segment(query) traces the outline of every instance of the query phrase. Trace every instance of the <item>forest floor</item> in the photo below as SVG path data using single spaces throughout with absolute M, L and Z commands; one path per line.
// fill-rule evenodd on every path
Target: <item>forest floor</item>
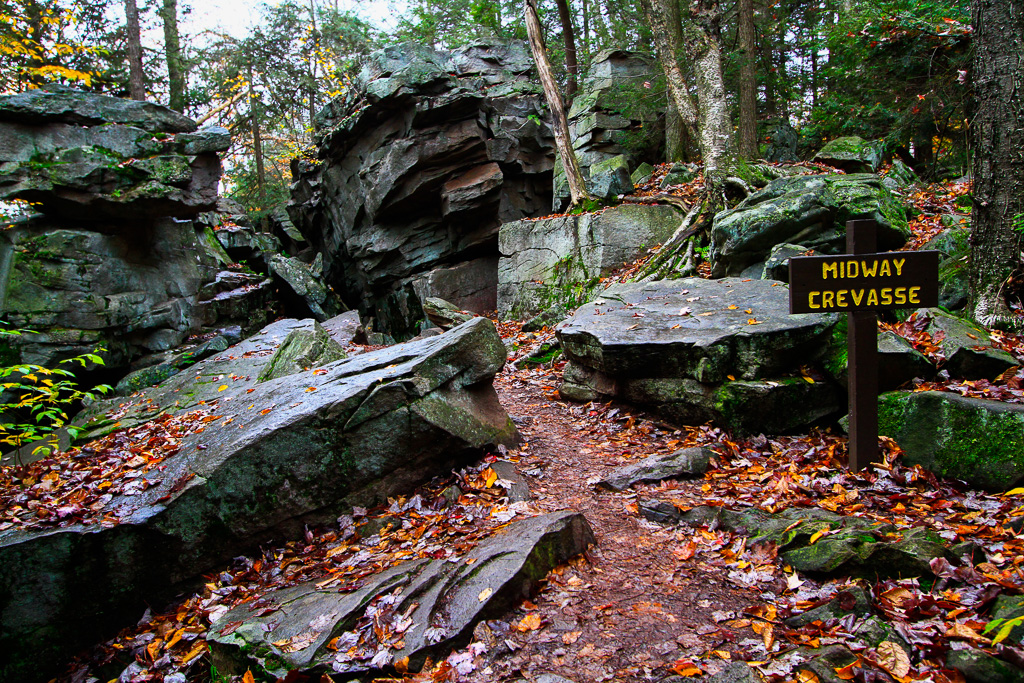
M 195 683 L 228 680 L 211 670 L 205 632 L 230 606 L 283 586 L 313 580 L 355 587 L 364 576 L 410 558 L 459 554 L 519 515 L 563 509 L 582 511 L 598 539 L 587 554 L 552 572 L 538 594 L 501 618 L 478 625 L 472 643 L 416 674 L 386 676 L 377 681 L 509 681 L 553 672 L 574 681 L 658 681 L 669 676 L 701 678 L 737 661 L 747 662 L 768 680 L 814 683 L 818 678 L 798 668 L 811 651 L 838 643 L 850 648 L 857 660 L 834 671 L 838 680 L 961 683 L 965 676 L 946 666 L 946 654 L 955 649 L 981 650 L 1024 667 L 1024 653 L 1005 628 L 990 628 L 992 606 L 999 596 L 1024 594 L 1024 541 L 1016 533 L 1024 521 L 1024 488 L 1001 495 L 983 493 L 902 465 L 897 444 L 881 439 L 885 462 L 855 474 L 845 469 L 845 436 L 827 431 L 741 439 L 708 425 L 675 428 L 635 408 L 613 403 L 572 404 L 558 396 L 562 361 L 530 364 L 527 356 L 554 337 L 552 330 L 523 334 L 518 323 L 497 323 L 512 350 L 510 362 L 494 381 L 500 398 L 524 438 L 523 444 L 372 510 L 355 510 L 332 528 L 309 529 L 303 539 L 284 540 L 207 577 L 204 588 L 168 606 L 154 606 L 139 623 L 72 663 L 61 682 L 109 681 Z M 749 544 L 745 536 L 714 526 L 658 525 L 642 517 L 640 503 L 653 499 L 682 510 L 709 505 L 777 513 L 789 508 L 818 509 L 895 525 L 901 532 L 918 526 L 933 530 L 949 545 L 971 541 L 977 550 L 969 562 L 934 566 L 935 576 L 894 580 L 800 575 L 779 559 L 777 547 Z M 695 479 L 638 485 L 618 493 L 597 486 L 601 478 L 620 466 L 689 446 L 705 446 L 715 453 L 708 473 Z M 798 628 L 786 627 L 784 619 L 830 601 L 855 586 L 869 595 L 871 612 L 890 626 L 893 637 L 874 648 L 853 641 L 851 619 L 829 619 Z M 942 229 L 941 214 L 964 215 L 955 203 L 968 189 L 962 184 L 929 187 L 910 198 L 921 212 L 911 223 L 915 248 Z M 1019 367 L 991 381 L 938 380 L 913 387 L 1024 403 L 1024 371 Z M 511 505 L 490 466 L 499 456 L 513 461 L 530 484 L 533 501 Z M 935 342 L 914 320 L 887 326 L 940 364 L 943 359 Z M 1024 338 L 996 334 L 996 345 L 1024 359 Z M 452 482 L 462 490 L 455 506 L 443 496 Z M 327 683 L 295 674 L 286 683 Z M 616 275 L 623 280 L 639 265 Z

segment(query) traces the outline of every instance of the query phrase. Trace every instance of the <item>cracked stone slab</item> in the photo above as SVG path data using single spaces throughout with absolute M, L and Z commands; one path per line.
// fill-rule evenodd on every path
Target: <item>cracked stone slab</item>
M 356 677 L 380 670 L 393 670 L 393 664 L 406 659 L 409 671 L 419 671 L 426 659 L 467 641 L 476 622 L 504 613 L 529 594 L 552 568 L 585 551 L 596 539 L 583 514 L 565 510 L 516 522 L 455 561 L 418 559 L 402 563 L 369 578 L 353 593 L 317 589 L 316 581 L 275 591 L 260 598 L 260 616 L 255 616 L 251 604 L 243 603 L 223 615 L 210 628 L 208 639 L 212 643 L 214 665 L 223 673 L 241 673 L 253 665 L 276 677 L 293 670 L 310 673 L 336 673 Z M 367 616 L 383 626 L 377 634 L 358 632 L 356 623 Z

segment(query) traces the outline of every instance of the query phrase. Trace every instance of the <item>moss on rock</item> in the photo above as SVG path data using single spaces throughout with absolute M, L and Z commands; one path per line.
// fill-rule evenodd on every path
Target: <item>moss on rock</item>
M 959 479 L 987 490 L 998 491 L 1013 487 L 1024 479 L 1024 406 L 964 397 L 946 392 L 893 392 L 879 397 L 879 430 L 881 434 L 893 437 L 904 450 L 906 464 L 918 464 L 941 476 Z

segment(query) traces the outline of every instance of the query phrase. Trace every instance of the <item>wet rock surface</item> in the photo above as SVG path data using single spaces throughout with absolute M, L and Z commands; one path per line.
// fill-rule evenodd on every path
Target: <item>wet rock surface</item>
M 808 424 L 835 412 L 841 405 L 841 396 L 835 384 L 806 382 L 802 377 L 785 376 L 826 354 L 838 318 L 825 315 L 789 315 L 787 289 L 780 283 L 762 280 L 708 280 L 689 279 L 611 286 L 558 327 L 558 335 L 567 360 L 561 394 L 574 400 L 591 401 L 602 395 L 611 395 L 646 406 L 667 417 L 689 425 L 711 419 L 740 432 L 783 431 Z
M 567 511 L 552 513 L 516 522 L 455 561 L 416 559 L 366 579 L 361 587 L 350 593 L 319 590 L 311 583 L 266 594 L 262 599 L 266 616 L 255 617 L 249 605 L 244 604 L 228 612 L 210 627 L 213 655 L 219 670 L 235 674 L 254 666 L 279 677 L 292 670 L 309 673 L 338 673 L 353 677 L 393 669 L 394 664 L 403 660 L 409 671 L 419 671 L 427 658 L 468 641 L 476 622 L 504 612 L 529 595 L 552 568 L 585 551 L 594 541 L 593 531 L 581 513 Z M 370 638 L 355 629 L 358 619 L 369 616 L 389 626 Z
M 114 629 L 137 615 L 143 600 L 167 598 L 173 587 L 268 539 L 300 535 L 305 525 L 327 521 L 355 505 L 369 505 L 478 458 L 485 449 L 514 442 L 517 432 L 498 401 L 490 381 L 505 362 L 505 349 L 491 322 L 481 317 L 440 336 L 369 353 L 261 383 L 257 382 L 258 368 L 272 356 L 275 340 L 256 338 L 196 365 L 195 371 L 138 394 L 115 417 L 124 426 L 148 423 L 169 407 L 173 424 L 192 425 L 163 435 L 178 442 L 176 453 L 135 481 L 128 492 L 102 501 L 92 523 L 76 522 L 44 530 L 8 529 L 0 533 L 0 654 L 0 670 L 18 679 L 30 671 L 41 672 L 95 638 L 96 633 Z M 302 323 L 284 320 L 262 336 L 284 338 L 287 329 Z M 208 401 L 191 390 L 203 385 Z

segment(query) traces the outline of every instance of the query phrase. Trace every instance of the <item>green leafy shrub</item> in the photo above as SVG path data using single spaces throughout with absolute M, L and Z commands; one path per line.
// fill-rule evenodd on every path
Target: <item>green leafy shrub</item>
M 0 448 L 5 450 L 9 447 L 17 448 L 41 440 L 39 447 L 55 451 L 55 441 L 47 438 L 66 425 L 69 419 L 67 411 L 73 404 L 95 398 L 97 394 L 107 394 L 112 388 L 108 385 L 100 385 L 90 390 L 84 390 L 79 387 L 73 371 L 64 367 L 48 368 L 35 364 L 15 362 L 9 354 L 0 369 L 0 386 L 3 402 L 0 406 Z M 96 351 L 61 361 L 60 365 L 87 367 L 89 364 L 104 365 L 101 355 L 102 349 Z M 28 331 L 0 329 L 0 337 L 18 336 Z M 73 439 L 82 430 L 68 425 L 67 430 Z

